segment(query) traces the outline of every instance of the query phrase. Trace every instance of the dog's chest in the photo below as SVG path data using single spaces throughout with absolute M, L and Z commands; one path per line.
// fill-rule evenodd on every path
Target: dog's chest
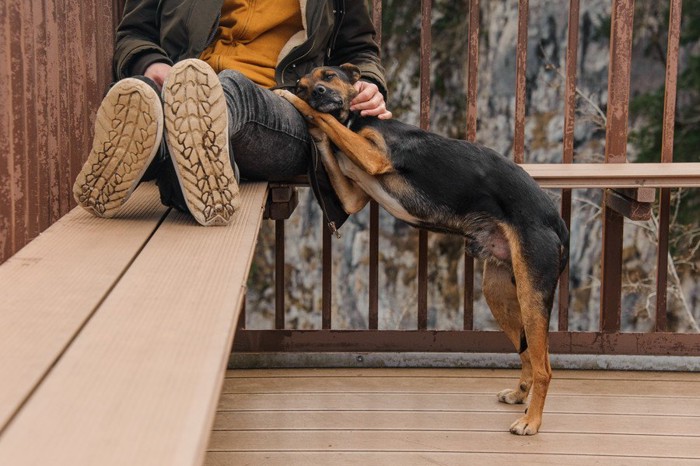
M 368 174 L 351 161 L 341 152 L 337 152 L 336 154 L 339 165 L 343 174 L 355 182 L 372 198 L 377 202 L 392 215 L 411 224 L 416 224 L 420 223 L 419 219 L 409 213 L 400 203 L 395 196 L 388 192 L 374 176 Z

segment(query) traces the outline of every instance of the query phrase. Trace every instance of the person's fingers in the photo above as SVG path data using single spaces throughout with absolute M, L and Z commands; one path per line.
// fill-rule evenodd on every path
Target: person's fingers
M 362 111 L 363 110 L 375 109 L 381 105 L 384 105 L 383 97 L 381 94 L 377 93 L 369 99 L 365 101 L 360 102 L 353 105 L 351 105 L 351 110 L 355 111 L 358 110 Z
M 391 119 L 393 115 L 390 111 L 389 111 L 385 109 L 381 110 L 377 110 L 372 113 L 369 113 L 371 111 L 365 111 L 368 112 L 367 114 L 363 114 L 363 116 L 375 116 L 379 119 L 385 120 L 386 119 Z
M 388 111 L 383 105 L 381 108 L 370 110 L 366 110 L 360 113 L 363 116 L 375 116 L 380 119 L 384 120 L 387 119 L 391 119 L 393 115 L 392 112 Z
M 358 91 L 358 95 L 354 98 L 351 104 L 364 102 L 370 99 L 380 92 L 378 88 L 375 84 L 363 81 L 359 81 L 354 84 L 355 89 Z
M 350 111 L 360 111 L 362 116 L 375 116 L 381 119 L 389 119 L 393 116 L 391 112 L 387 110 L 383 95 L 379 92 L 379 88 L 376 84 L 363 81 L 358 81 L 353 86 L 358 90 L 358 94 L 351 102 Z
M 366 89 L 361 92 L 351 101 L 351 105 L 355 105 L 363 103 L 368 101 L 373 98 L 376 94 L 370 89 Z
M 169 74 L 172 67 L 166 63 L 153 63 L 145 71 L 144 75 L 150 79 L 155 82 L 158 87 L 161 88 L 165 82 Z

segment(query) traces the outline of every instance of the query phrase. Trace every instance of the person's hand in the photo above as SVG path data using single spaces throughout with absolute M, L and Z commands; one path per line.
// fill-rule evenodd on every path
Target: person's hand
M 388 119 L 392 118 L 392 113 L 386 109 L 384 98 L 376 84 L 360 80 L 353 85 L 359 94 L 351 101 L 350 111 L 360 111 L 361 116 L 375 116 L 381 119 Z
M 148 66 L 144 74 L 148 78 L 155 82 L 159 89 L 161 89 L 169 74 L 172 66 L 166 63 L 157 62 Z

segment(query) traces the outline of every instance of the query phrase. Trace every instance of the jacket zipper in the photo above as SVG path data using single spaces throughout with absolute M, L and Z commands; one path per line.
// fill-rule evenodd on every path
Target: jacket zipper
M 302 55 L 294 59 L 283 68 L 281 75 L 283 80 L 287 72 L 289 66 L 295 67 L 297 63 L 307 56 L 314 49 L 316 41 L 318 34 L 314 34 L 311 45 L 306 52 Z M 337 37 L 339 27 L 338 29 L 337 27 L 333 41 L 335 41 L 335 37 Z M 307 33 L 312 28 L 308 27 Z M 340 25 L 337 21 L 335 25 Z M 335 6 L 335 0 L 334 1 Z
M 314 37 L 310 48 L 302 55 L 293 60 L 284 67 L 282 71 L 282 77 L 284 77 L 286 73 L 289 66 L 296 67 L 296 62 L 300 61 L 310 53 L 313 49 L 315 45 L 315 43 L 316 37 Z
M 342 22 L 344 18 L 345 11 L 344 10 L 344 0 L 334 0 L 334 4 L 335 8 L 334 12 L 336 15 L 333 34 L 327 50 L 326 57 L 328 61 L 331 56 L 332 50 L 334 50 L 337 39 Z

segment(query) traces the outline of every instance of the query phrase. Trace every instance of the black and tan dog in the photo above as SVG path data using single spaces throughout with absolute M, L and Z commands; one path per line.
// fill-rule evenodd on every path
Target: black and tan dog
M 568 258 L 568 232 L 553 203 L 528 174 L 514 163 L 489 148 L 464 141 L 449 139 L 396 121 L 365 117 L 349 111 L 350 102 L 356 94 L 353 84 L 360 78 L 359 68 L 348 64 L 340 67 L 321 67 L 299 80 L 294 94 L 282 90 L 276 92 L 295 106 L 307 119 L 332 183 L 347 213 L 358 212 L 371 197 L 393 215 L 417 227 L 465 236 L 469 253 L 484 260 L 483 291 L 494 316 L 521 355 L 522 371 L 517 388 L 500 391 L 497 399 L 508 404 L 523 403 L 532 390 L 531 402 L 526 414 L 512 424 L 510 432 L 527 436 L 538 432 L 551 375 L 548 351 L 548 326 L 557 280 Z

